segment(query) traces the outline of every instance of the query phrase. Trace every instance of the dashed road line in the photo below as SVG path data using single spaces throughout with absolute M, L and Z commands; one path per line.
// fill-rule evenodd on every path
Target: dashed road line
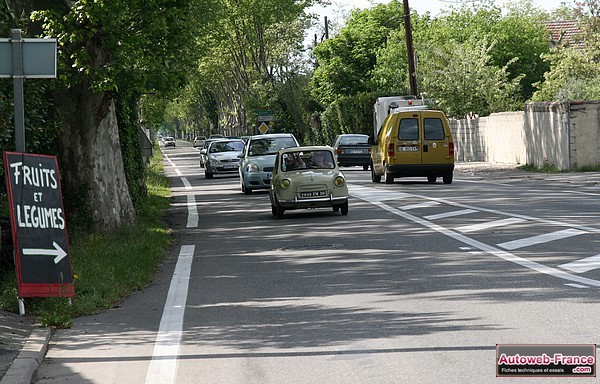
M 188 218 L 187 224 L 186 228 L 198 228 L 199 218 L 195 197 L 193 194 L 192 194 L 187 195 Z
M 182 245 L 168 293 L 155 343 L 153 354 L 148 370 L 145 383 L 148 384 L 157 384 L 174 383 L 177 370 L 177 362 L 182 336 L 183 319 L 187 300 L 188 291 L 191 269 L 195 247 L 194 245 Z

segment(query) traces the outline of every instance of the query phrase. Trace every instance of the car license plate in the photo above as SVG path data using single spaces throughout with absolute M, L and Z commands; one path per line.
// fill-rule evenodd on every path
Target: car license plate
M 417 146 L 399 146 L 398 149 L 399 152 L 416 152 L 419 150 Z
M 227 169 L 233 169 L 238 167 L 235 165 L 225 165 L 224 168 Z
M 349 153 L 352 154 L 359 154 L 366 153 L 366 150 L 360 149 L 353 149 L 349 150 Z
M 326 196 L 326 191 L 313 191 L 309 192 L 300 192 L 300 197 L 306 198 L 315 197 L 319 197 Z

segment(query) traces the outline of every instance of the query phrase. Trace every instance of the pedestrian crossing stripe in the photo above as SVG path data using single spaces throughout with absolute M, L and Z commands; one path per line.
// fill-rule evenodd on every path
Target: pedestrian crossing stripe
M 497 220 L 460 227 L 455 230 L 464 233 L 474 232 L 482 230 L 494 228 L 525 222 L 526 220 L 518 218 L 507 218 L 505 219 Z
M 568 263 L 560 265 L 559 267 L 570 271 L 576 273 L 582 273 L 587 272 L 594 269 L 600 268 L 600 254 L 593 256 L 587 258 Z
M 523 248 L 552 241 L 564 239 L 571 237 L 588 233 L 588 232 L 576 229 L 571 228 L 569 229 L 563 230 L 545 234 L 534 236 L 512 241 L 507 242 L 499 244 L 496 246 L 509 250 L 514 250 Z

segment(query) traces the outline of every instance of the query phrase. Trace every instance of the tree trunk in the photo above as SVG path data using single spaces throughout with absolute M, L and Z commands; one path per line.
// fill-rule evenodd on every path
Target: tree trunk
M 55 100 L 57 108 L 62 117 L 63 133 L 59 138 L 62 165 L 61 170 L 67 196 L 83 196 L 88 200 L 80 203 L 88 204 L 91 209 L 91 218 L 98 229 L 107 230 L 134 223 L 135 215 L 125 176 L 119 138 L 117 121 L 113 98 L 107 93 L 92 93 L 86 81 L 68 89 L 60 90 L 55 93 Z

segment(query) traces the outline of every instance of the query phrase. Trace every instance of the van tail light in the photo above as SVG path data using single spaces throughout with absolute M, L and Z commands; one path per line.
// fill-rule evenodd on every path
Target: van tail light
M 449 155 L 452 159 L 455 155 L 454 143 L 449 143 Z
M 394 156 L 394 144 L 392 143 L 391 142 L 388 146 L 388 156 Z

